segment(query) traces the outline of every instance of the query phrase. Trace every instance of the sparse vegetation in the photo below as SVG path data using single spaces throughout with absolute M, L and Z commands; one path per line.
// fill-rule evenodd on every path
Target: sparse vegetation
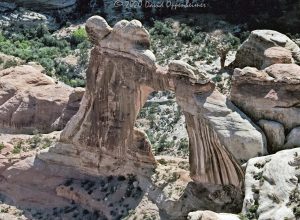
M 0 143 L 0 154 L 1 152 L 5 147 L 4 143 L 2 143 L 4 142 Z
M 171 19 L 166 19 L 164 22 L 160 21 L 155 21 L 154 26 L 150 29 L 152 49 L 156 56 L 159 64 L 166 64 L 166 60 L 179 59 L 184 58 L 186 62 L 192 65 L 197 61 L 205 61 L 209 64 L 219 56 L 221 59 L 221 66 L 224 67 L 226 56 L 230 50 L 235 50 L 239 46 L 240 42 L 239 38 L 235 37 L 233 34 L 219 30 L 212 33 L 203 32 L 203 31 L 193 24 L 187 23 L 181 23 L 178 29 L 174 27 L 174 21 Z
M 23 142 L 22 141 L 18 141 L 18 143 L 14 145 L 14 147 L 12 151 L 13 154 L 17 154 L 21 153 Z
M 28 144 L 31 149 L 44 149 L 50 147 L 50 145 L 51 145 L 53 141 L 50 138 L 44 137 L 40 134 L 35 134 L 34 136 L 28 139 L 27 139 L 26 143 Z
M 40 25 L 36 28 L 26 29 L 12 25 L 12 26 L 5 29 L 0 32 L 0 51 L 7 55 L 11 55 L 18 57 L 27 62 L 32 61 L 36 62 L 42 65 L 48 75 L 57 77 L 59 79 L 72 86 L 84 86 L 84 78 L 68 65 L 61 62 L 56 58 L 62 58 L 72 54 L 77 54 L 73 51 L 78 51 L 79 61 L 79 65 L 86 69 L 88 58 L 88 48 L 90 47 L 85 30 L 82 27 L 74 31 L 69 38 L 60 39 L 52 35 L 45 25 Z M 15 60 L 5 61 L 4 68 L 15 66 L 18 64 Z

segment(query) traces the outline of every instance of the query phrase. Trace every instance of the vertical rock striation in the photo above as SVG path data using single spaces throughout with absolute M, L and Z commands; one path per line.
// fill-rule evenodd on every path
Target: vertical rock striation
M 87 73 L 87 87 L 79 111 L 67 125 L 62 134 L 60 142 L 53 147 L 47 152 L 42 152 L 38 157 L 44 160 L 75 167 L 91 174 L 98 174 L 138 172 L 145 168 L 155 166 L 155 160 L 151 152 L 151 146 L 144 132 L 137 130 L 134 126 L 137 115 L 151 92 L 161 90 L 170 90 L 175 92 L 177 100 L 185 115 L 190 142 L 190 154 L 191 176 L 197 183 L 230 184 L 240 187 L 243 181 L 243 172 L 238 161 L 266 153 L 264 139 L 264 135 L 251 123 L 250 119 L 243 114 L 224 96 L 216 90 L 214 84 L 196 69 L 181 61 L 171 61 L 167 69 L 155 64 L 155 57 L 149 49 L 150 43 L 150 36 L 138 20 L 129 21 L 121 20 L 112 29 L 100 16 L 94 16 L 87 21 L 86 29 L 94 45 L 91 55 L 91 59 Z

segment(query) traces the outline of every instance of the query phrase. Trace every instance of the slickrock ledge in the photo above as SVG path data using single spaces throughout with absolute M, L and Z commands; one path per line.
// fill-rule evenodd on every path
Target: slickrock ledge
M 186 119 L 190 145 L 190 169 L 193 180 L 199 183 L 222 184 L 231 184 L 237 187 L 241 187 L 243 183 L 244 173 L 237 160 L 245 160 L 266 153 L 265 138 L 259 128 L 252 124 L 250 119 L 236 108 L 227 98 L 215 89 L 215 85 L 206 78 L 204 74 L 182 61 L 172 61 L 166 69 L 155 64 L 155 57 L 149 49 L 150 43 L 150 38 L 149 34 L 139 21 L 119 21 L 112 29 L 100 16 L 94 16 L 87 21 L 86 29 L 94 45 L 87 74 L 87 84 L 85 93 L 79 110 L 63 131 L 59 143 L 37 156 L 46 162 L 69 166 L 93 175 L 125 173 L 138 173 L 147 168 L 155 166 L 155 160 L 152 154 L 150 144 L 145 134 L 134 127 L 135 120 L 140 110 L 151 92 L 165 90 L 175 91 L 177 101 L 183 110 Z
M 47 133 L 56 130 L 62 130 L 66 124 L 70 119 L 78 110 L 80 101 L 84 91 L 81 89 L 74 89 L 64 84 L 60 83 L 57 84 L 52 78 L 42 73 L 43 69 L 41 66 L 33 65 L 24 65 L 10 68 L 0 71 L 0 129 L 5 132 L 12 132 L 14 133 L 27 132 L 31 133 L 36 130 Z

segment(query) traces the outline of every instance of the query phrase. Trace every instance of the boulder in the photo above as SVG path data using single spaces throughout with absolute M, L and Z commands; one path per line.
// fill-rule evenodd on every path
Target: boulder
M 276 152 L 280 150 L 284 149 L 285 137 L 285 131 L 283 126 L 281 123 L 273 121 L 265 120 L 261 119 L 258 123 L 265 133 L 269 141 L 268 144 L 269 148 L 269 152 L 275 153 Z
M 0 71 L 0 120 L 1 128 L 7 131 L 14 132 L 32 132 L 35 130 L 42 132 L 50 132 L 59 128 L 63 128 L 67 122 L 77 111 L 79 106 L 68 104 L 73 101 L 69 97 L 75 89 L 60 83 L 56 83 L 53 79 L 42 73 L 43 69 L 41 66 L 25 65 L 21 66 L 13 67 Z M 64 111 L 63 120 L 57 124 L 56 121 L 60 121 L 60 117 Z M 72 111 L 68 110 L 73 107 Z
M 250 36 L 248 38 L 240 47 L 237 52 L 236 58 L 230 66 L 241 68 L 248 66 L 252 67 L 256 67 L 258 69 L 262 69 L 272 64 L 277 63 L 289 63 L 293 62 L 300 63 L 300 49 L 297 44 L 285 35 L 273 30 L 256 30 L 251 32 Z M 279 49 L 278 47 L 281 47 L 285 49 Z
M 299 85 L 300 83 L 300 66 L 295 64 L 275 64 L 271 66 L 270 66 L 264 70 L 267 74 L 275 79 L 275 82 L 283 82 L 283 83 Z
M 262 68 L 265 68 L 272 65 L 273 64 L 282 63 L 286 63 L 288 64 L 293 63 L 292 52 L 289 50 L 285 48 L 281 47 L 273 47 L 266 49 L 264 52 L 264 62 L 262 66 Z
M 189 213 L 188 218 L 186 219 L 191 220 L 237 220 L 241 219 L 236 215 L 232 214 L 221 213 L 217 213 L 210 211 L 195 211 L 197 212 L 193 212 Z
M 300 204 L 299 206 L 300 196 L 300 187 L 299 183 L 300 179 L 300 148 L 295 148 L 297 149 L 284 150 L 272 155 L 250 159 L 246 165 L 245 188 L 245 197 L 243 205 L 243 214 L 246 216 L 251 216 L 251 219 L 266 220 L 299 219 L 299 212 Z
M 230 97 L 231 101 L 256 122 L 262 119 L 266 119 L 278 122 L 282 124 L 286 130 L 290 130 L 300 125 L 300 110 L 299 106 L 300 94 L 300 66 L 293 64 L 275 64 L 261 71 L 255 68 L 247 67 L 243 69 L 235 69 L 232 79 L 232 87 Z
M 96 45 L 101 43 L 99 42 L 112 31 L 112 29 L 107 23 L 105 19 L 99 16 L 93 16 L 87 20 L 86 25 L 85 27 L 91 42 Z
M 283 147 L 287 148 L 291 148 L 300 147 L 300 127 L 295 127 L 295 128 L 291 130 L 289 134 L 287 136 L 286 141 L 287 139 L 285 146 Z

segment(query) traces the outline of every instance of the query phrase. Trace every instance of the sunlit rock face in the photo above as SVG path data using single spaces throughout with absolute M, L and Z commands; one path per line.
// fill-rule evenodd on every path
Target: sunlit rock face
M 263 69 L 273 64 L 284 63 L 288 64 L 293 63 L 300 63 L 300 49 L 297 44 L 285 35 L 276 31 L 270 30 L 255 30 L 251 32 L 248 38 L 240 47 L 237 52 L 236 57 L 234 61 L 231 65 L 234 67 L 243 68 L 248 66 L 251 67 L 255 67 L 258 69 Z
M 256 68 L 246 67 L 243 69 L 236 69 L 232 79 L 232 83 L 231 100 L 250 117 L 255 121 L 266 120 L 270 121 L 273 125 L 268 129 L 263 125 L 261 125 L 268 138 L 268 144 L 271 152 L 276 152 L 279 150 L 295 147 L 300 147 L 294 140 L 293 144 L 287 143 L 289 139 L 289 133 L 294 129 L 300 125 L 300 66 L 293 64 L 274 64 L 263 70 L 257 70 Z M 281 132 L 273 132 L 279 125 Z M 275 144 L 274 142 L 277 138 L 281 139 Z M 276 139 L 272 136 L 276 133 Z M 274 123 L 278 124 L 275 126 Z
M 57 84 L 54 80 L 43 73 L 43 69 L 41 66 L 33 65 L 20 65 L 22 66 L 13 67 L 0 71 L 0 129 L 5 132 L 10 132 L 17 133 L 38 131 L 47 133 L 56 130 L 62 130 L 71 117 L 78 111 L 80 102 L 84 91 L 84 89 L 74 89 L 64 84 L 60 83 Z
M 175 92 L 177 101 L 181 107 L 186 118 L 188 132 L 190 143 L 190 163 L 191 177 L 198 183 L 231 184 L 240 187 L 243 181 L 243 172 L 237 160 L 244 160 L 266 153 L 265 138 L 258 128 L 223 95 L 215 89 L 215 85 L 196 69 L 181 61 L 171 61 L 168 67 L 163 68 L 155 64 L 155 57 L 149 49 L 151 37 L 139 21 L 120 21 L 112 29 L 103 18 L 98 16 L 88 19 L 86 29 L 95 47 L 91 53 L 91 59 L 87 73 L 87 84 L 85 94 L 78 112 L 67 125 L 62 134 L 60 142 L 46 153 L 42 153 L 38 156 L 44 160 L 75 167 L 90 174 L 139 172 L 145 168 L 155 166 L 155 160 L 151 152 L 151 147 L 145 133 L 134 128 L 134 123 L 139 112 L 151 91 L 168 90 Z

